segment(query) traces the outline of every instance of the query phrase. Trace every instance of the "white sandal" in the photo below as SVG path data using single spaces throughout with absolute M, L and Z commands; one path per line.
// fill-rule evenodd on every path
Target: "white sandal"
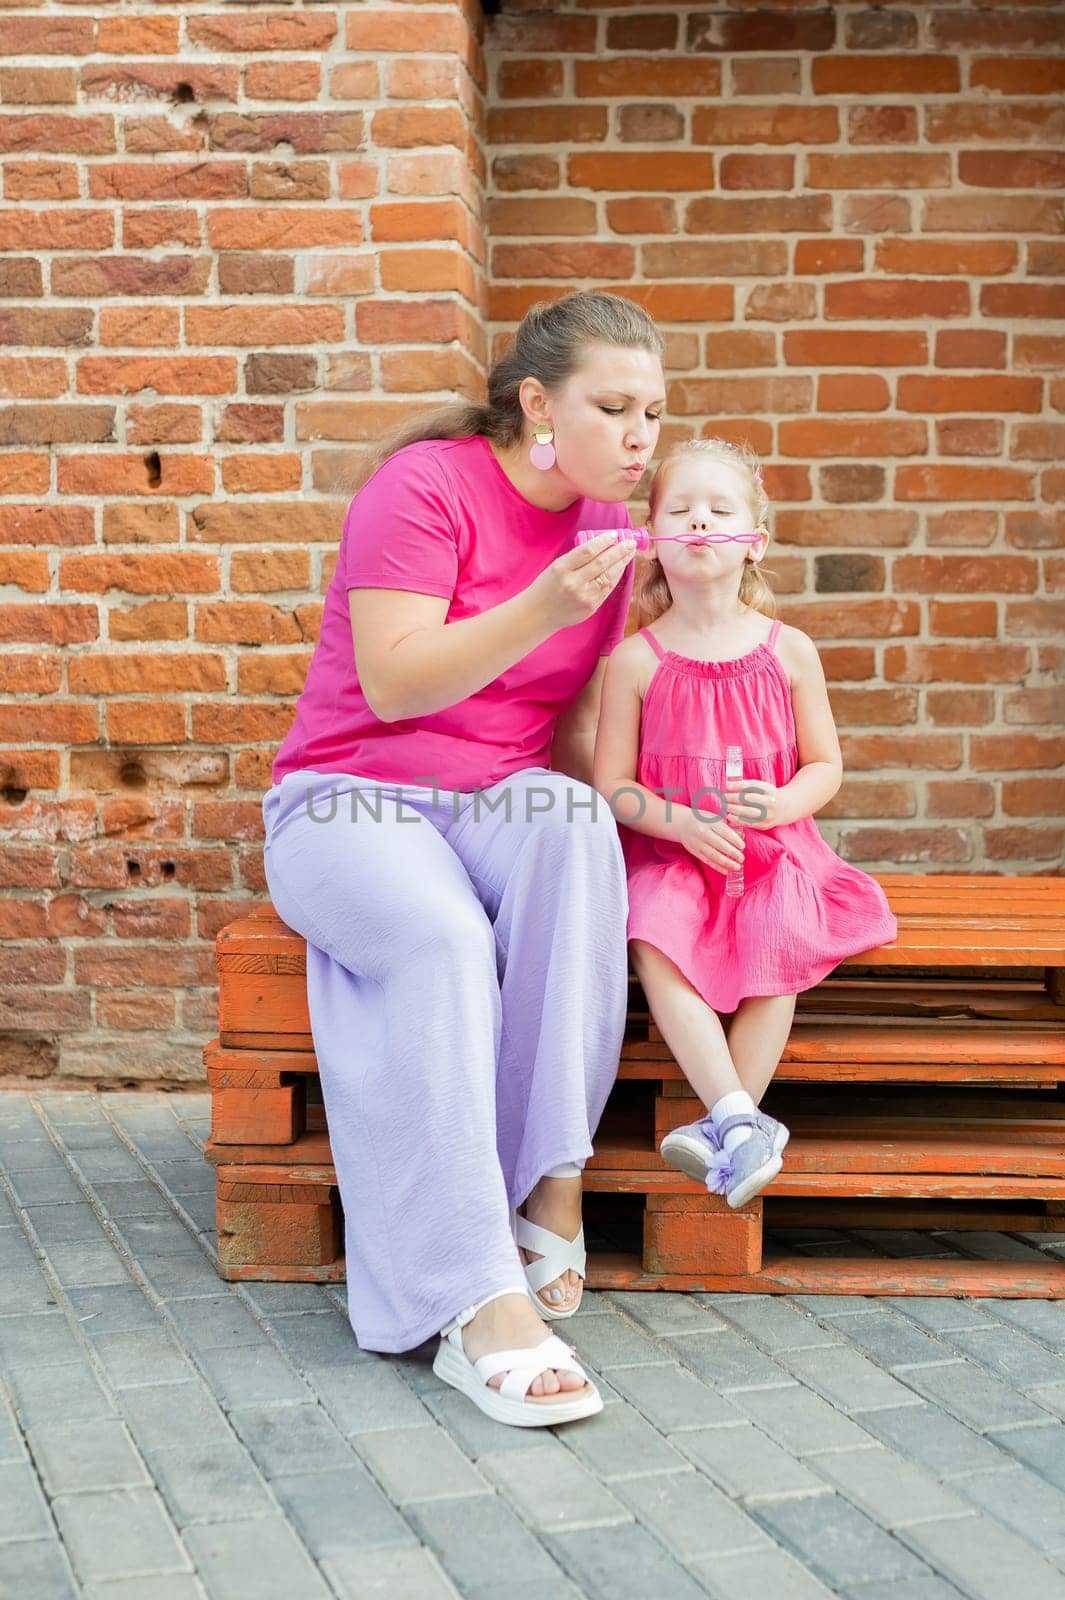
M 442 1330 L 440 1344 L 432 1368 L 442 1380 L 466 1395 L 489 1417 L 504 1424 L 528 1427 L 546 1427 L 591 1416 L 603 1410 L 603 1398 L 576 1359 L 573 1350 L 552 1334 L 535 1347 L 491 1352 L 472 1362 L 462 1344 L 462 1330 L 486 1301 L 480 1305 L 467 1308 Z M 538 1398 L 527 1396 L 534 1379 L 548 1369 L 574 1372 L 584 1380 L 585 1390 Z M 506 1373 L 499 1389 L 489 1388 L 489 1381 L 501 1373 Z
M 538 1255 L 540 1259 L 523 1265 L 529 1294 L 539 1314 L 548 1320 L 562 1320 L 573 1316 L 581 1304 L 580 1294 L 573 1306 L 563 1309 L 555 1308 L 538 1293 L 568 1270 L 575 1270 L 583 1280 L 586 1276 L 586 1254 L 583 1225 L 573 1240 L 569 1240 L 534 1223 L 516 1212 L 513 1218 L 513 1231 L 518 1247 Z

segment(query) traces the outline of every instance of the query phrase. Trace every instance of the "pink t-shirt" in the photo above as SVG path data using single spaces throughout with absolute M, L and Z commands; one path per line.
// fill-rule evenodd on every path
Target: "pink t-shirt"
M 456 440 L 430 440 L 409 445 L 389 457 L 353 498 L 344 524 L 336 569 L 326 596 L 320 635 L 291 727 L 272 766 L 274 784 L 293 770 L 333 771 L 466 792 L 486 788 L 521 768 L 547 766 L 556 721 L 624 634 L 634 574 L 632 565 L 598 610 L 581 623 L 563 628 L 478 692 L 439 713 L 386 724 L 374 715 L 361 691 L 354 656 L 347 589 L 361 587 L 397 589 L 448 598 L 447 623 L 482 613 L 526 589 L 547 565 L 572 547 L 577 529 L 632 526 L 627 505 L 580 498 L 561 513 L 533 507 L 510 482 L 484 436 Z

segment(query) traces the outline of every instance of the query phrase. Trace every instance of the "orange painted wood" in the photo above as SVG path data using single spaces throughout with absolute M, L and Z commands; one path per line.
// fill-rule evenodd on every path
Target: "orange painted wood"
M 226 1266 L 252 1266 L 268 1262 L 274 1268 L 292 1266 L 311 1268 L 335 1262 L 342 1249 L 339 1210 L 328 1187 L 297 1184 L 278 1186 L 278 1192 L 271 1193 L 270 1186 L 220 1181 L 216 1206 L 219 1261 Z
M 727 1277 L 690 1274 L 646 1274 L 636 1256 L 598 1255 L 589 1258 L 588 1285 L 598 1289 L 811 1294 L 851 1294 L 863 1296 L 928 1295 L 964 1297 L 1065 1298 L 1065 1263 L 963 1261 L 922 1258 L 895 1260 L 798 1257 L 767 1253 L 760 1272 Z
M 292 1084 L 273 1088 L 212 1087 L 211 1111 L 212 1115 L 211 1144 L 221 1146 L 239 1145 L 248 1142 L 265 1145 L 290 1145 L 303 1134 L 306 1124 L 304 1094 Z
M 643 1268 L 648 1273 L 698 1272 L 712 1277 L 721 1274 L 747 1274 L 759 1271 L 762 1259 L 762 1208 L 759 1200 L 743 1211 L 732 1211 L 723 1198 L 704 1193 L 700 1195 L 649 1195 L 644 1213 Z

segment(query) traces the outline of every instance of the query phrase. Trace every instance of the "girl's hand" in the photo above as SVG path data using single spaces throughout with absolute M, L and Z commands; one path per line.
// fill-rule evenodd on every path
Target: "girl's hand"
M 612 592 L 622 577 L 637 548 L 632 538 L 616 543 L 613 534 L 608 533 L 566 552 L 545 568 L 527 592 L 535 594 L 556 629 L 580 623 L 593 614 Z
M 742 837 L 723 819 L 712 821 L 704 820 L 689 808 L 682 811 L 677 838 L 687 851 L 696 858 L 723 874 L 742 866 L 744 845 Z
M 727 786 L 724 792 L 727 805 L 727 815 L 730 820 L 743 826 L 762 831 L 778 826 L 787 820 L 785 813 L 785 795 L 783 789 L 761 781 L 744 779 Z

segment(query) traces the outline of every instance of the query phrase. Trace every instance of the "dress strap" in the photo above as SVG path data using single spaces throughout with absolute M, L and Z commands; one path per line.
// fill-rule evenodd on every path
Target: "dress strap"
M 781 626 L 781 619 L 778 618 L 773 620 L 767 641 L 767 645 L 770 650 L 774 650 Z
M 646 639 L 660 660 L 664 659 L 667 653 L 656 638 L 650 631 L 650 629 L 646 627 L 640 630 L 640 634 Z

